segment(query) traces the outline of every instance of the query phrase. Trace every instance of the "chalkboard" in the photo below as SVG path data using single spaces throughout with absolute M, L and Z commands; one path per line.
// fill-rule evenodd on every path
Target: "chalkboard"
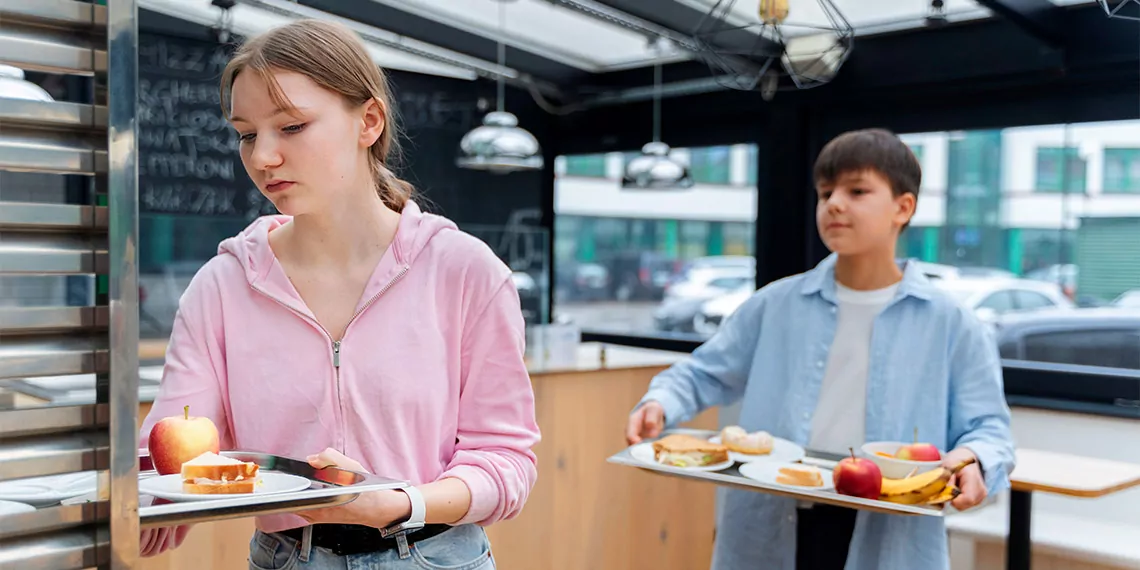
M 258 191 L 246 175 L 238 154 L 238 137 L 225 120 L 220 108 L 219 78 L 232 53 L 232 46 L 142 33 L 139 42 L 139 150 L 140 210 L 144 212 L 251 218 L 264 213 L 273 213 L 273 207 Z
M 219 78 L 235 47 L 208 40 L 208 30 L 191 23 L 168 19 L 145 11 L 139 43 L 139 125 L 140 211 L 144 213 L 185 215 L 248 220 L 275 210 L 248 178 L 240 161 L 237 135 L 221 115 Z M 455 161 L 463 134 L 480 124 L 484 113 L 494 107 L 494 84 L 389 70 L 393 101 L 397 107 L 404 159 L 393 167 L 418 188 L 423 205 L 460 223 L 498 226 L 517 223 L 517 212 L 532 212 L 540 207 L 542 192 L 541 173 L 517 173 L 504 176 L 457 168 Z M 508 107 L 539 140 L 545 139 L 546 116 L 520 91 Z M 176 30 L 193 37 L 175 35 Z

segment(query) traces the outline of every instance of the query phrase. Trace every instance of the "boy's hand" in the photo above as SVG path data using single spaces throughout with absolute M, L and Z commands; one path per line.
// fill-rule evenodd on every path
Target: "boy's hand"
M 951 502 L 955 509 L 962 511 L 972 508 L 982 503 L 987 498 L 988 493 L 982 472 L 976 460 L 975 454 L 967 448 L 957 448 L 946 454 L 943 459 L 943 467 L 952 468 L 964 461 L 970 459 L 975 459 L 975 462 L 963 468 L 951 479 L 951 483 L 957 485 L 961 492 L 959 496 Z
M 633 412 L 629 417 L 626 434 L 627 444 L 632 445 L 641 442 L 645 437 L 653 438 L 658 436 L 664 428 L 664 409 L 660 403 L 650 400 Z

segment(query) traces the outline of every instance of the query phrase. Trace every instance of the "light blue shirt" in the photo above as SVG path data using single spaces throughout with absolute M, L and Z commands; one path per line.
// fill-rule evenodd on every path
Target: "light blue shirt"
M 991 497 L 1007 488 L 1015 460 L 997 347 L 988 330 L 974 315 L 932 284 L 914 264 L 903 263 L 904 276 L 895 295 L 875 320 L 869 358 L 865 419 L 866 441 L 911 441 L 916 426 L 924 439 L 944 450 L 965 446 L 977 455 Z M 720 330 L 689 357 L 656 376 L 642 401 L 655 400 L 662 403 L 668 427 L 687 421 L 708 407 L 729 405 L 743 398 L 738 424 L 750 431 L 761 430 L 806 446 L 837 321 L 836 289 L 833 254 L 809 272 L 774 282 L 758 291 L 724 322 Z M 727 490 L 718 519 L 713 570 L 794 570 L 795 564 L 796 501 L 745 490 Z M 859 511 L 845 570 L 940 570 L 950 568 L 944 521 L 937 517 L 889 515 Z

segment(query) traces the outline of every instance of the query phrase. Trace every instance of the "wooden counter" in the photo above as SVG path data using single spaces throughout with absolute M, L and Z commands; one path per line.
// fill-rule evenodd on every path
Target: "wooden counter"
M 707 568 L 711 558 L 715 503 L 715 486 L 656 476 L 637 470 L 605 463 L 605 459 L 625 446 L 624 430 L 629 411 L 645 391 L 652 377 L 680 356 L 674 353 L 607 347 L 604 366 L 599 345 L 583 345 L 578 366 L 568 370 L 532 370 L 537 416 L 543 439 L 535 449 L 538 459 L 538 480 L 520 517 L 487 528 L 499 570 L 634 570 L 639 569 L 684 570 Z M 147 560 L 139 567 L 145 570 L 244 569 L 253 525 L 252 519 L 197 525 L 179 550 Z M 685 425 L 715 430 L 718 420 L 713 409 Z M 149 410 L 149 403 L 140 406 L 140 420 Z M 212 557 L 212 564 L 201 565 L 203 554 Z

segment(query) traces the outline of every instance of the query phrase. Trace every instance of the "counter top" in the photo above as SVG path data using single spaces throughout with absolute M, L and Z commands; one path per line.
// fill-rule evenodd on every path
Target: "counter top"
M 579 345 L 577 364 L 562 366 L 542 366 L 528 363 L 528 370 L 532 375 L 555 374 L 579 372 L 588 372 L 606 370 L 669 366 L 689 355 L 684 353 L 630 347 L 597 343 L 584 343 Z
M 591 343 L 579 344 L 577 362 L 570 365 L 541 366 L 528 363 L 528 369 L 533 377 L 552 374 L 582 373 L 609 370 L 668 366 L 687 355 L 682 353 Z M 44 377 L 0 382 L 0 393 L 24 395 L 23 402 L 32 402 L 38 405 L 68 405 L 90 403 L 95 400 L 95 375 L 89 374 L 76 376 Z M 140 366 L 139 403 L 153 402 L 157 395 L 162 373 L 162 365 Z

